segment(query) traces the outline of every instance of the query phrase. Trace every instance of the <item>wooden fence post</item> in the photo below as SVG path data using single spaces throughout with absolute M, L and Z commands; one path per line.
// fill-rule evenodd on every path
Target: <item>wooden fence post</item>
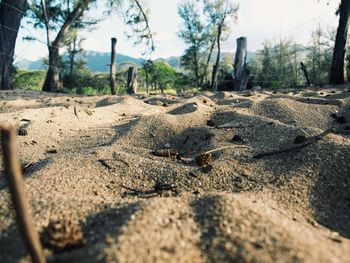
M 235 88 L 236 91 L 240 91 L 246 89 L 249 78 L 251 73 L 247 66 L 246 60 L 247 56 L 247 38 L 245 37 L 241 37 L 237 39 L 237 47 L 234 66 L 234 70 Z
M 116 76 L 116 47 L 117 39 L 115 38 L 111 38 L 111 56 L 110 73 L 110 86 L 112 95 L 116 95 L 117 94 L 116 87 L 115 74 Z
M 129 67 L 128 71 L 127 86 L 127 92 L 129 95 L 136 94 L 137 90 L 137 84 L 136 80 L 137 74 L 137 68 L 133 67 Z

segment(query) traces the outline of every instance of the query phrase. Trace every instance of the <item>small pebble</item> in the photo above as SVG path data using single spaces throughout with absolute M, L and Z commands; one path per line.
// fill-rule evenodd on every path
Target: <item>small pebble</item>
M 207 122 L 207 126 L 214 127 L 215 125 L 214 121 L 212 120 L 208 120 Z
M 294 144 L 300 144 L 306 141 L 307 141 L 307 137 L 303 135 L 298 135 L 294 140 Z
M 231 142 L 236 143 L 234 142 L 241 143 L 246 141 L 242 138 L 242 136 L 241 135 L 236 134 L 236 136 L 235 134 L 231 140 Z

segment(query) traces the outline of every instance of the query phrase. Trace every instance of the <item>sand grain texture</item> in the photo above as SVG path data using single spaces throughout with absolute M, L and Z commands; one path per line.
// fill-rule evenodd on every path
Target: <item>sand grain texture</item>
M 41 234 L 52 220 L 68 220 L 79 226 L 84 235 L 85 245 L 57 252 L 47 247 L 45 252 L 50 262 L 350 262 L 350 93 L 345 90 L 326 90 L 284 91 L 275 93 L 267 91 L 205 93 L 194 95 L 121 96 L 85 97 L 16 90 L 0 92 L 0 123 L 9 123 L 17 128 L 19 155 L 24 170 L 25 184 L 37 229 Z M 28 262 L 29 258 L 20 239 L 15 222 L 2 162 L 0 168 L 0 262 Z M 255 154 L 293 145 L 297 136 L 313 137 L 332 127 L 334 132 L 302 149 L 256 160 L 252 158 Z M 229 146 L 212 154 L 210 164 L 206 167 L 197 166 L 195 157 L 207 151 Z

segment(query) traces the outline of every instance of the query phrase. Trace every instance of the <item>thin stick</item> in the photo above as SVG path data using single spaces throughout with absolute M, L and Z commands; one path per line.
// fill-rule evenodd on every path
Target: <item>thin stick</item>
M 78 112 L 77 113 L 77 109 L 74 105 L 74 112 L 75 116 L 79 119 Z
M 250 124 L 252 125 L 240 123 L 236 123 L 238 124 L 230 125 L 226 125 L 216 126 L 213 128 L 218 129 L 233 129 L 254 127 L 257 125 Z
M 210 150 L 204 153 L 205 155 L 213 153 L 227 149 L 232 148 L 250 148 L 249 146 L 239 145 L 232 145 L 228 146 L 225 146 L 223 147 Z
M 313 136 L 308 138 L 305 142 L 295 145 L 290 146 L 288 147 L 261 153 L 255 155 L 251 158 L 258 159 L 260 159 L 264 157 L 276 155 L 293 151 L 301 149 L 307 147 L 307 146 L 316 142 L 320 140 L 327 135 L 333 132 L 333 130 L 331 129 L 329 129 L 318 135 Z
M 109 169 L 111 169 L 109 170 L 113 169 L 107 162 L 106 160 L 101 159 L 97 160 L 104 166 Z
M 16 148 L 16 137 L 14 128 L 5 126 L 0 126 L 2 147 L 4 155 L 5 174 L 7 175 L 9 182 L 9 186 L 13 204 L 16 212 L 16 219 L 22 234 L 22 236 L 29 252 L 34 263 L 45 263 L 46 261 L 42 247 L 39 240 L 38 234 L 35 229 L 32 216 L 30 213 L 29 204 L 25 193 L 23 176 L 21 170 Z

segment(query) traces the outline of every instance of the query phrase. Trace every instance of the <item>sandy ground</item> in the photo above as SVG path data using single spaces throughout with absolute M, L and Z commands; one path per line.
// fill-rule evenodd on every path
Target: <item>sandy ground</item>
M 50 262 L 350 262 L 350 92 L 346 90 L 322 90 L 290 91 L 276 92 L 260 91 L 237 93 L 204 93 L 192 95 L 122 96 L 84 97 L 15 90 L 0 92 L 0 123 L 11 123 L 17 128 L 19 153 L 24 172 L 26 188 L 36 226 L 46 247 L 45 252 Z M 29 261 L 16 226 L 2 163 L 0 169 L 0 262 L 25 262 Z M 257 159 L 252 156 L 263 152 L 294 146 L 296 138 L 303 139 L 320 134 L 330 128 L 332 132 L 318 141 L 298 150 Z M 222 147 L 228 147 L 209 154 L 202 154 Z M 56 222 L 56 227 L 48 226 L 50 222 Z M 79 244 L 74 247 L 67 247 L 74 242 Z

